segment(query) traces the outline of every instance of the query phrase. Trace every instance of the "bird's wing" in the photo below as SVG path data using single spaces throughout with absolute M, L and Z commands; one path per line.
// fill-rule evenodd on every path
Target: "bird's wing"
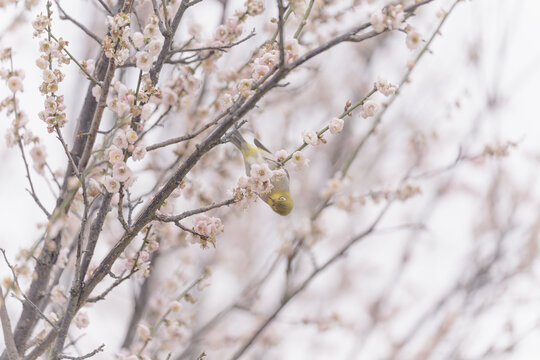
M 256 137 L 254 140 L 254 143 L 258 148 L 263 150 L 271 154 L 273 153 L 265 147 Z

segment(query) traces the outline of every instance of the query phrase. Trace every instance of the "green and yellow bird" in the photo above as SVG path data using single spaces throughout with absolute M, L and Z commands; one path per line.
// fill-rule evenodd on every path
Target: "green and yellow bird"
M 256 139 L 254 139 L 255 146 L 248 143 L 236 129 L 230 135 L 229 139 L 240 151 L 243 156 L 246 172 L 249 177 L 252 165 L 266 163 L 272 171 L 279 167 L 271 152 Z M 270 181 L 273 186 L 272 190 L 266 194 L 259 195 L 259 197 L 271 207 L 273 211 L 283 216 L 287 215 L 292 211 L 294 204 L 292 197 L 289 190 L 289 176 L 287 172 L 286 175 L 278 178 L 274 178 Z

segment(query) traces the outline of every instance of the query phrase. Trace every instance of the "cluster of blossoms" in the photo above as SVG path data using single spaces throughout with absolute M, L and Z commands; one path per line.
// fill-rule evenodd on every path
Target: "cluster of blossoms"
M 337 195 L 335 202 L 337 207 L 346 211 L 350 211 L 354 203 L 364 206 L 368 199 L 377 204 L 384 200 L 390 200 L 394 199 L 403 202 L 417 195 L 421 194 L 421 188 L 416 185 L 405 183 L 399 188 L 395 190 L 371 191 L 369 193 L 362 195 L 347 194 Z M 341 183 L 336 191 L 342 188 Z M 328 187 L 336 186 L 328 184 Z
M 144 320 L 136 328 L 137 344 L 128 349 L 123 348 L 117 356 L 116 360 L 137 360 L 154 358 L 162 353 L 168 354 L 187 342 L 191 338 L 194 317 L 192 312 L 184 310 L 184 303 L 191 304 L 197 303 L 197 299 L 194 295 L 195 291 L 202 291 L 211 284 L 210 278 L 211 274 L 211 268 L 206 266 L 205 271 L 197 281 L 197 288 L 185 293 L 184 286 L 179 286 L 192 277 L 191 273 L 184 271 L 171 274 L 161 281 L 160 289 L 150 298 Z M 145 350 L 136 355 L 131 353 L 142 346 Z
M 366 118 L 374 116 L 377 113 L 378 109 L 378 104 L 371 100 L 366 100 L 362 105 L 360 112 L 360 115 L 362 118 Z
M 328 199 L 338 192 L 344 185 L 343 177 L 340 173 L 336 173 L 331 179 L 327 181 L 325 188 L 322 190 L 321 194 L 322 198 L 327 199 Z
M 159 98 L 161 94 L 160 90 L 152 86 L 149 76 L 150 75 L 146 74 L 142 76 L 139 91 L 137 94 L 131 89 L 118 80 L 113 81 L 111 85 L 111 91 L 109 91 L 109 96 L 106 102 L 109 109 L 116 114 L 117 117 L 122 119 L 122 124 L 127 124 L 139 114 L 142 120 L 148 120 L 153 113 L 156 106 L 153 102 L 159 102 Z M 96 85 L 92 88 L 92 93 L 97 102 L 100 98 L 102 93 L 102 86 Z M 142 130 L 143 123 L 137 123 L 138 130 Z M 145 103 L 142 107 L 137 102 Z
M 105 35 L 103 41 L 103 49 L 107 58 L 114 59 L 116 65 L 123 65 L 129 57 L 130 53 L 129 49 L 130 43 L 129 44 L 130 26 L 130 19 L 129 14 L 121 12 L 112 17 L 108 15 L 107 21 L 109 28 L 109 34 Z
M 394 94 L 397 90 L 398 89 L 397 85 L 390 83 L 386 80 L 380 78 L 374 83 L 375 87 L 379 92 L 385 96 L 389 96 Z
M 264 8 L 263 2 L 258 0 L 248 0 L 246 3 L 246 10 L 236 10 L 233 16 L 226 18 L 224 24 L 218 26 L 215 31 L 213 37 L 210 41 L 203 45 L 205 47 L 215 47 L 217 48 L 230 45 L 242 35 L 243 31 L 242 23 L 246 22 L 247 16 L 256 16 L 263 12 Z M 200 52 L 199 57 L 204 60 L 202 63 L 203 68 L 206 73 L 210 73 L 216 70 L 216 61 L 222 56 L 223 52 L 212 50 L 208 50 Z M 193 29 L 193 32 L 198 33 L 198 29 Z
M 280 177 L 284 177 L 288 175 L 284 169 L 278 169 L 272 170 L 267 163 L 263 163 L 259 164 L 252 164 L 250 171 L 250 176 L 241 176 L 238 181 L 237 186 L 234 191 L 234 195 L 236 199 L 240 200 L 245 197 L 252 198 L 254 194 L 263 196 L 269 193 L 274 188 L 272 182 L 279 181 Z
M 510 141 L 507 142 L 502 144 L 498 143 L 494 145 L 486 145 L 483 150 L 482 155 L 486 156 L 499 158 L 508 156 L 510 148 L 516 147 L 517 143 Z
M 309 165 L 309 160 L 301 151 L 297 151 L 292 154 L 291 159 L 293 163 L 297 169 L 301 169 Z M 274 154 L 276 161 L 280 163 L 284 161 L 288 156 L 288 152 L 285 150 L 279 150 Z
M 385 31 L 386 29 L 391 30 L 398 29 L 401 25 L 405 19 L 405 14 L 403 10 L 403 6 L 400 4 L 396 5 L 390 5 L 384 8 L 382 12 L 376 12 L 371 15 L 371 24 L 375 32 L 379 33 Z
M 256 16 L 261 14 L 264 10 L 264 5 L 263 1 L 257 0 L 247 0 L 245 3 L 246 10 L 246 14 L 250 16 Z
M 135 32 L 131 37 L 134 45 L 137 50 L 135 56 L 137 68 L 144 72 L 149 72 L 156 57 L 161 52 L 163 45 L 163 40 L 158 25 L 158 20 L 157 16 L 153 15 L 149 17 L 149 18 L 143 32 Z
M 44 168 L 46 164 L 46 160 L 47 156 L 46 148 L 42 145 L 37 144 L 39 145 L 35 145 L 30 151 L 30 154 L 32 158 L 33 162 L 33 166 L 37 173 L 41 174 L 42 176 L 44 173 Z
M 126 273 L 135 272 L 135 276 L 139 278 L 145 278 L 149 276 L 151 271 L 150 262 L 151 254 L 158 250 L 160 245 L 158 241 L 154 238 L 143 241 L 143 246 L 138 250 L 128 255 L 121 261 L 117 261 L 113 266 L 112 271 L 116 274 L 121 276 Z
M 267 44 L 259 49 L 257 56 L 252 61 L 250 69 L 251 69 L 251 78 L 241 79 L 237 84 L 237 89 L 240 95 L 247 98 L 252 93 L 251 88 L 253 81 L 257 81 L 262 78 L 279 63 L 279 50 L 277 45 L 274 41 L 274 44 Z M 296 60 L 299 55 L 299 45 L 297 39 L 289 39 L 284 43 L 285 59 L 285 63 L 288 64 Z
M 215 248 L 215 239 L 218 234 L 224 232 L 224 226 L 219 218 L 214 217 L 210 217 L 204 214 L 201 214 L 195 218 L 192 229 L 197 235 L 193 234 L 192 233 L 188 234 L 188 239 L 193 243 L 197 243 L 201 244 L 201 247 L 204 248 L 208 247 L 208 243 L 212 244 Z
M 153 239 L 146 242 L 141 250 L 137 251 L 135 255 L 127 259 L 124 264 L 124 271 L 133 271 L 137 270 L 136 277 L 141 278 L 145 278 L 149 276 L 151 271 L 150 264 L 150 260 L 151 254 L 158 250 L 159 246 L 159 241 Z
M 106 152 L 108 161 L 112 167 L 112 175 L 105 176 L 102 181 L 103 185 L 108 192 L 113 194 L 119 191 L 121 183 L 128 188 L 133 183 L 134 178 L 130 169 L 125 162 L 126 153 L 130 153 L 133 160 L 137 161 L 142 159 L 146 153 L 145 147 L 141 145 L 135 145 L 139 136 L 133 129 L 126 127 L 125 129 L 121 128 L 116 131 L 112 139 L 112 143 Z
M 408 25 L 406 29 L 407 33 L 406 41 L 406 45 L 410 50 L 414 50 L 418 48 L 422 40 L 421 37 L 420 33 L 414 28 L 412 26 Z
M 24 112 L 20 109 L 18 98 L 16 97 L 17 93 L 22 92 L 24 89 L 22 82 L 25 76 L 24 72 L 22 70 L 16 69 L 12 71 L 5 68 L 0 68 L 0 79 L 6 82 L 7 86 L 12 93 L 0 101 L 0 112 L 5 110 L 7 116 L 14 115 L 14 119 L 12 122 L 12 126 L 7 129 L 6 136 L 6 142 L 8 146 L 13 146 L 21 139 L 25 145 L 33 142 L 37 142 L 38 138 L 33 135 L 30 130 L 25 127 L 28 122 L 28 118 Z M 8 49 L 0 49 L 0 62 L 6 61 L 11 58 L 11 49 L 7 48 Z
M 42 82 L 39 88 L 40 92 L 45 96 L 44 109 L 38 113 L 39 118 L 46 123 L 49 132 L 53 132 L 56 126 L 63 127 L 67 121 L 65 111 L 64 97 L 56 94 L 59 83 L 63 81 L 65 74 L 60 70 L 60 66 L 64 64 L 69 64 L 70 58 L 64 54 L 64 48 L 69 44 L 60 37 L 57 41 L 51 40 L 51 38 L 47 33 L 47 29 L 50 28 L 50 17 L 40 13 L 32 23 L 34 30 L 34 36 L 39 37 L 47 37 L 40 40 L 39 46 L 40 56 L 36 61 L 36 65 L 42 70 Z
M 0 9 L 5 8 L 10 5 L 15 5 L 21 1 L 17 0 L 1 0 L 0 3 Z M 24 4 L 27 10 L 28 9 L 29 10 L 39 2 L 38 0 L 24 0 Z
M 178 110 L 188 108 L 192 102 L 197 90 L 200 88 L 200 80 L 191 72 L 185 67 L 178 67 L 175 72 L 175 76 L 166 82 L 164 84 L 161 90 L 161 104 L 168 108 L 171 107 L 174 111 Z

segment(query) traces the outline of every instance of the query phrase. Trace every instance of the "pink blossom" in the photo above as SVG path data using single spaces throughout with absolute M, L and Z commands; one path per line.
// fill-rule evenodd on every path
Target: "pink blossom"
M 146 148 L 143 146 L 139 146 L 136 146 L 134 150 L 133 149 L 132 158 L 135 162 L 136 161 L 143 159 L 146 154 Z
M 7 84 L 9 88 L 12 92 L 23 91 L 23 87 L 22 80 L 19 76 L 11 76 L 8 80 Z
M 303 141 L 307 144 L 310 145 L 315 146 L 319 144 L 319 139 L 317 133 L 314 131 L 304 131 L 302 134 Z
M 103 185 L 109 193 L 110 193 L 114 194 L 118 192 L 120 188 L 120 184 L 117 180 L 110 176 L 105 176 L 103 179 Z
M 252 77 L 254 80 L 258 80 L 264 76 L 270 69 L 268 66 L 264 65 L 255 65 L 253 68 L 252 73 Z
M 113 163 L 123 162 L 124 158 L 124 154 L 122 150 L 123 149 L 121 149 L 114 145 L 113 145 L 108 149 L 108 154 L 109 162 Z
M 113 178 L 118 181 L 120 182 L 124 182 L 128 180 L 129 179 L 131 175 L 131 171 L 124 162 L 119 162 L 114 164 L 113 169 Z
M 85 328 L 89 325 L 89 319 L 87 313 L 84 311 L 79 311 L 79 313 L 75 316 L 74 321 L 76 327 L 80 329 Z
M 341 132 L 343 130 L 344 124 L 344 120 L 336 117 L 332 119 L 329 124 L 329 130 L 332 134 L 336 134 Z
M 145 51 L 140 51 L 135 55 L 136 59 L 136 67 L 140 69 L 141 71 L 146 72 L 150 71 L 151 68 L 153 63 L 153 56 L 147 52 Z

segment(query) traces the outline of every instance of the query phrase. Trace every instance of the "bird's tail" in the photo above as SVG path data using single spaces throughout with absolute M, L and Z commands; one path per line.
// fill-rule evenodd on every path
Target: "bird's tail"
M 247 143 L 246 142 L 246 141 L 237 129 L 236 129 L 232 131 L 228 137 L 230 142 L 234 144 L 238 149 L 242 150 L 242 145 Z

